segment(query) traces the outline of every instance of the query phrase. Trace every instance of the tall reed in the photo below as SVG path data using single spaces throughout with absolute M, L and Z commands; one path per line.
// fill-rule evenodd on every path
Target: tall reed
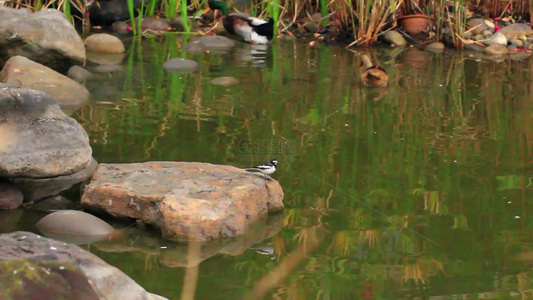
M 132 26 L 132 31 L 135 36 L 138 33 L 137 26 L 135 26 L 135 13 L 134 0 L 127 0 L 128 9 Z M 139 29 L 140 31 L 140 28 Z
M 355 41 L 348 46 L 349 47 L 355 45 L 361 45 L 368 46 L 377 40 L 377 37 L 388 18 L 400 7 L 404 0 L 358 0 L 355 4 L 355 14 L 351 14 L 352 18 L 356 18 L 352 21 L 357 25 L 354 29 L 354 35 Z

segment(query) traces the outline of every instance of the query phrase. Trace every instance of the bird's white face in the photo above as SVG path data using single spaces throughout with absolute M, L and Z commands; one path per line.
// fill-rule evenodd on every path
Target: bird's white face
M 271 163 L 275 166 L 277 166 L 278 162 L 276 159 L 272 159 L 274 160 L 271 160 Z

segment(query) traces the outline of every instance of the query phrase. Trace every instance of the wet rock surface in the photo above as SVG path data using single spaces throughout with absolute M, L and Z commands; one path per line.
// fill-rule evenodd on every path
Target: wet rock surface
M 57 195 L 61 192 L 68 189 L 74 185 L 83 181 L 90 177 L 94 172 L 98 164 L 95 159 L 91 159 L 90 163 L 83 169 L 73 174 L 48 178 L 13 178 L 12 181 L 22 192 L 24 196 L 24 202 L 34 202 L 48 197 Z
M 73 174 L 85 168 L 90 163 L 92 151 L 87 134 L 81 125 L 63 113 L 58 105 L 45 93 L 27 88 L 9 87 L 0 87 L 0 177 L 23 177 L 42 178 Z
M 239 235 L 246 231 L 247 227 L 261 216 L 283 209 L 283 191 L 276 180 L 266 181 L 260 174 L 250 173 L 236 167 L 192 162 L 148 162 L 131 164 L 100 164 L 89 184 L 85 186 L 82 203 L 87 208 L 104 211 L 116 217 L 129 217 L 160 228 L 164 238 L 177 241 L 188 241 L 195 240 L 202 241 Z
M 115 267 L 109 265 L 99 258 L 77 246 L 42 237 L 33 233 L 21 231 L 0 235 L 0 261 L 7 266 L 13 266 L 13 260 L 18 260 L 22 263 L 15 264 L 14 267 L 20 267 L 30 263 L 49 267 L 54 265 L 54 273 L 67 269 L 82 272 L 76 272 L 77 276 L 75 282 L 79 283 L 74 290 L 80 290 L 90 295 L 97 295 L 97 298 L 66 298 L 70 299 L 129 299 L 133 300 L 158 299 L 164 298 L 147 292 L 130 278 Z M 57 281 L 43 281 L 39 275 L 31 278 L 23 277 L 30 279 L 29 284 L 46 285 L 53 285 Z M 72 287 L 72 281 L 64 280 L 60 283 Z M 86 284 L 88 282 L 94 293 L 93 294 Z M 3 274 L 5 268 L 1 268 Z
M 37 261 L 22 259 L 10 259 L 6 260 L 0 260 L 0 282 L 4 283 L 3 287 L 0 291 L 0 298 L 17 300 L 34 299 L 38 297 L 41 299 L 67 299 L 96 300 L 100 299 L 90 284 L 87 278 L 81 269 L 75 266 L 69 264 L 45 261 Z
M 63 241 L 75 244 L 87 244 L 95 242 L 108 236 L 114 232 L 114 228 L 112 227 L 104 221 L 90 214 L 76 210 L 64 210 L 51 213 L 42 218 L 36 225 L 37 229 L 46 236 L 56 240 Z
M 8 181 L 0 178 L 0 210 L 10 210 L 18 208 L 22 204 L 23 200 L 23 194 L 15 185 Z
M 88 101 L 90 95 L 86 88 L 75 81 L 45 66 L 28 59 L 22 56 L 14 56 L 7 61 L 4 67 L 0 72 L 0 81 L 11 85 L 30 88 L 44 92 L 51 96 L 54 101 L 67 111 L 78 108 Z
M 13 9 L 0 5 L 0 61 L 5 60 L 17 55 L 22 55 L 26 57 L 56 70 L 66 71 L 72 64 L 82 64 L 85 60 L 85 49 L 81 38 L 62 12 L 54 9 L 48 9 L 32 13 L 28 10 L 22 9 Z

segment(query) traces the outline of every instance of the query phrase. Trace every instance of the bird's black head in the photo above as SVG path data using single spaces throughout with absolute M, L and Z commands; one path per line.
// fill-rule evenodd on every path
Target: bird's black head
M 278 160 L 276 159 L 271 159 L 270 162 L 272 165 L 277 166 L 278 162 Z

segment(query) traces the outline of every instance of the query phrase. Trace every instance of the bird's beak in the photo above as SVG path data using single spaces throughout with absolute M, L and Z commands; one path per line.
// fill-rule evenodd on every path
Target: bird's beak
M 203 14 L 204 14 L 208 13 L 211 9 L 208 7 L 203 10 Z

